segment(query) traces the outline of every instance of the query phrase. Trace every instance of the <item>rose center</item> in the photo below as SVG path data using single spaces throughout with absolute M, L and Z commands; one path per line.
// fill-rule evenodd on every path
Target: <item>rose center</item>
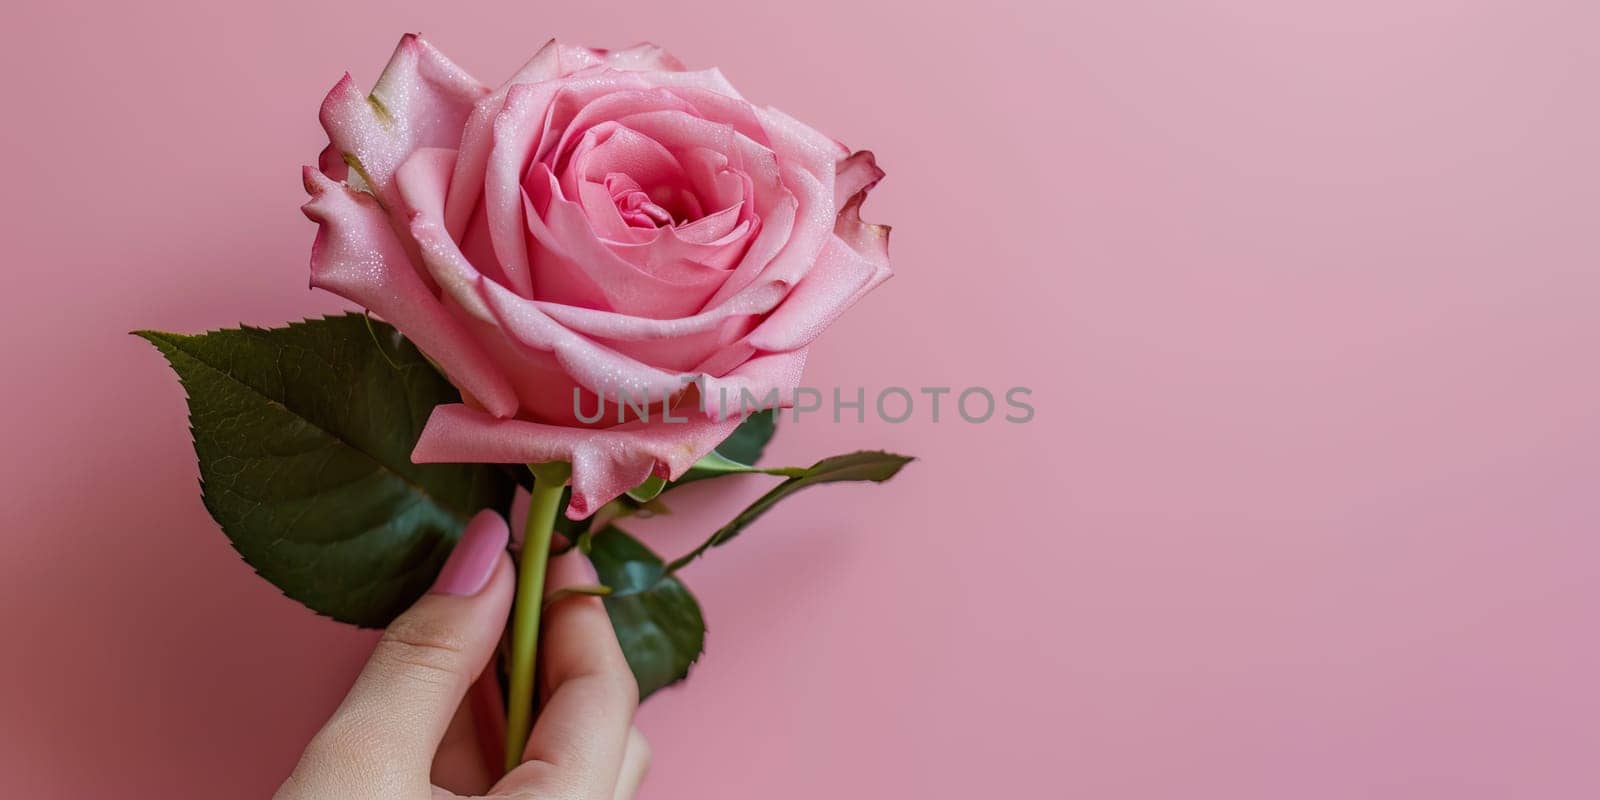
M 649 228 L 667 227 L 693 221 L 703 216 L 703 210 L 697 196 L 686 187 L 664 184 L 645 189 L 630 176 L 620 173 L 608 173 L 603 182 L 624 222 L 632 227 Z

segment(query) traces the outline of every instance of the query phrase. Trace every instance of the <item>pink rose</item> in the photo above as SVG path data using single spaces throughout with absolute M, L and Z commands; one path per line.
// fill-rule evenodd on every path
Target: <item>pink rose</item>
M 869 152 L 851 150 L 778 111 L 748 103 L 716 69 L 689 71 L 654 45 L 611 52 L 547 43 L 518 73 L 492 92 L 418 37 L 404 36 L 370 96 L 361 93 L 347 74 L 325 98 L 320 117 L 331 141 L 317 168 L 304 169 L 308 216 L 320 226 L 311 257 L 312 284 L 357 302 L 401 329 L 462 392 L 464 403 L 435 408 L 412 456 L 418 462 L 572 463 L 572 516 L 580 518 L 651 476 L 678 477 L 731 431 L 738 421 L 723 413 L 746 395 L 785 404 L 798 383 L 809 343 L 853 302 L 889 276 L 886 227 L 862 223 L 857 210 L 881 175 Z M 616 403 L 654 398 L 651 417 L 616 423 Z M 610 401 L 604 419 L 588 425 L 575 414 L 575 393 L 587 418 L 603 397 Z M 671 404 L 680 422 L 661 419 L 661 403 Z

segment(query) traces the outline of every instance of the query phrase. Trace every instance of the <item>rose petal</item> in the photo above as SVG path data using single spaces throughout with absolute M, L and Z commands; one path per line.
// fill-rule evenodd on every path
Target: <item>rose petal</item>
M 647 73 L 644 78 L 654 85 L 666 87 L 700 90 L 736 100 L 743 101 L 743 97 L 718 68 L 713 67 L 705 69 L 656 72 Z
M 876 270 L 885 271 L 889 270 L 888 246 L 891 227 L 886 225 L 864 223 L 860 217 L 860 208 L 867 196 L 868 189 L 864 188 L 851 196 L 840 210 L 835 222 L 835 235 L 857 253 L 873 265 Z
M 771 142 L 757 115 L 755 108 L 728 87 L 725 92 L 694 86 L 686 86 L 659 75 L 643 75 L 645 82 L 658 86 L 671 86 L 670 94 L 679 101 L 688 103 L 697 115 L 711 121 L 730 125 L 742 135 L 765 147 L 770 147 Z
M 693 112 L 694 106 L 669 91 L 649 87 L 643 82 L 643 76 L 636 76 L 643 88 L 621 89 L 596 97 L 584 104 L 570 119 L 563 122 L 561 137 L 540 155 L 548 163 L 555 165 L 568 157 L 583 136 L 591 129 L 605 122 L 613 122 L 624 116 L 645 111 L 675 110 Z
M 668 73 L 681 71 L 685 68 L 678 60 L 656 45 L 646 42 L 622 49 L 610 50 L 570 45 L 551 38 L 507 81 L 506 85 L 538 83 L 599 66 L 626 71 L 659 71 Z
M 622 218 L 612 191 L 604 181 L 585 181 L 578 185 L 578 201 L 598 236 L 608 242 L 647 241 L 655 237 L 656 231 L 630 225 Z
M 549 424 L 568 425 L 581 425 L 575 413 L 572 395 L 574 389 L 582 389 L 566 372 L 553 353 L 532 350 L 510 339 L 497 325 L 482 322 L 464 312 L 450 300 L 445 304 L 473 334 L 475 338 L 507 377 L 517 395 L 519 407 L 516 417 Z
M 481 204 L 472 217 L 467 228 L 459 238 L 458 245 L 463 256 L 476 272 L 504 285 L 512 285 L 511 280 L 506 275 L 494 250 L 486 210 Z M 447 169 L 452 165 L 444 164 L 439 167 Z
M 684 177 L 684 168 L 673 154 L 657 140 L 614 122 L 606 122 L 589 129 L 574 150 L 567 174 L 573 180 L 570 185 L 563 181 L 563 190 L 573 196 L 579 179 L 600 181 L 612 173 L 624 175 L 643 187 L 653 187 L 665 183 L 681 182 Z
M 686 150 L 694 148 L 703 148 L 726 154 L 735 152 L 734 139 L 739 133 L 730 125 L 713 121 L 679 110 L 645 110 L 619 117 L 614 123 L 630 130 L 671 150 Z M 641 183 L 649 182 L 641 178 Z
M 483 185 L 484 203 L 494 250 L 509 279 L 508 287 L 526 296 L 532 296 L 532 283 L 523 214 L 522 178 L 532 160 L 531 153 L 543 126 L 544 111 L 551 93 L 546 87 L 513 85 L 508 92 L 503 110 L 494 118 L 490 153 Z
M 724 419 L 731 415 L 739 416 L 763 409 L 792 407 L 807 358 L 807 350 L 799 349 L 794 351 L 768 354 L 746 360 L 735 369 L 719 377 L 703 375 L 697 380 L 703 412 L 711 419 Z
M 771 107 L 756 108 L 756 113 L 772 142 L 772 149 L 785 161 L 803 166 L 819 180 L 827 180 L 830 196 L 837 162 L 850 154 L 848 148 L 779 110 Z
M 704 243 L 685 240 L 683 232 L 674 227 L 657 228 L 651 240 L 637 243 L 623 243 L 607 242 L 611 250 L 641 269 L 652 274 L 670 274 L 677 271 L 699 272 L 702 267 L 724 272 L 733 267 L 744 250 L 744 240 L 753 227 L 749 220 L 739 223 L 721 239 Z M 724 210 L 737 218 L 739 207 Z
M 463 254 L 461 248 L 445 229 L 443 201 L 457 161 L 455 151 L 426 147 L 415 152 L 397 171 L 396 181 L 403 205 L 410 214 L 409 231 L 419 247 L 420 256 L 430 276 L 466 313 L 481 321 L 493 323 L 493 316 L 481 300 L 476 285 L 483 275 Z
M 718 213 L 709 213 L 700 220 L 677 227 L 686 240 L 706 242 L 725 236 L 738 221 L 756 221 L 754 179 L 742 171 L 742 165 L 731 160 L 727 154 L 701 147 L 695 147 L 679 151 L 677 155 L 690 185 L 708 212 L 725 211 L 738 205 L 740 211 L 735 218 L 714 226 L 704 224 L 707 219 L 716 217 Z
M 520 85 L 543 85 L 541 91 L 550 93 L 548 103 L 554 111 L 558 94 L 570 98 L 566 105 L 575 113 L 593 99 L 618 90 L 650 88 L 636 69 L 681 69 L 681 65 L 658 48 L 649 45 L 609 52 L 565 45 L 551 40 L 515 74 L 496 90 L 477 101 L 466 120 L 461 136 L 456 173 L 459 180 L 452 185 L 446 207 L 447 230 L 458 237 L 478 202 L 492 144 L 494 120 L 503 110 L 512 87 Z M 552 83 L 553 79 L 608 64 L 614 70 L 583 79 Z
M 886 174 L 876 163 L 874 153 L 862 149 L 837 162 L 834 195 L 836 206 L 840 209 L 858 194 L 864 199 L 867 192 L 875 186 Z
M 815 264 L 779 307 L 769 315 L 748 337 L 747 342 L 759 351 L 785 351 L 804 347 L 817 338 L 823 330 L 868 291 L 891 276 L 887 263 L 877 264 L 858 253 L 837 236 L 830 236 Z
M 363 95 L 347 73 L 328 94 L 320 111 L 321 121 L 336 151 L 353 160 L 366 184 L 387 207 L 394 208 L 397 198 L 392 182 L 393 173 L 414 150 L 421 147 L 456 147 L 461 138 L 462 126 L 477 101 L 490 91 L 418 36 L 408 34 L 402 38 L 370 95 Z
M 696 313 L 726 278 L 726 272 L 691 262 L 675 261 L 657 265 L 635 265 L 619 256 L 597 236 L 581 206 L 562 197 L 556 179 L 545 165 L 536 162 L 529 180 L 529 208 L 525 213 L 528 229 L 538 244 L 541 268 L 536 277 L 535 296 L 568 304 L 607 309 L 634 315 L 657 318 L 671 318 Z
M 774 283 L 787 287 L 796 285 L 815 264 L 831 233 L 836 214 L 832 211 L 831 186 L 825 186 L 806 170 L 788 163 L 780 165 L 783 187 L 791 193 L 792 213 L 787 202 L 762 215 L 765 222 L 763 233 L 752 245 L 744 260 L 708 303 L 709 308 L 755 283 Z M 774 221 L 791 222 L 767 237 Z
M 693 376 L 662 370 L 640 363 L 571 330 L 547 316 L 535 302 L 519 296 L 492 282 L 480 281 L 478 288 L 485 303 L 494 315 L 499 327 L 512 339 L 530 349 L 552 353 L 572 380 L 596 394 L 611 398 L 647 398 L 653 402 L 682 393 Z
M 744 337 L 756 324 L 755 318 L 742 315 L 730 315 L 714 327 L 705 331 L 671 339 L 648 339 L 636 340 L 614 339 L 595 339 L 600 343 L 633 360 L 661 369 L 690 375 L 703 373 L 698 366 Z
M 777 306 L 787 293 L 786 287 L 769 283 L 752 288 L 723 303 L 691 316 L 665 319 L 654 319 L 551 302 L 535 302 L 536 306 L 547 315 L 575 331 L 597 338 L 633 341 L 642 341 L 678 338 L 713 330 L 730 318 L 763 314 Z
M 492 118 L 487 159 L 481 174 L 482 198 L 487 213 L 494 250 L 510 281 L 509 286 L 530 297 L 532 290 L 521 184 L 535 153 L 539 151 L 555 116 L 563 106 L 585 107 L 592 98 L 628 85 L 626 76 L 610 75 L 582 82 L 524 84 L 515 82 L 505 89 L 504 102 Z M 475 185 L 473 174 L 451 183 L 450 194 L 445 205 L 447 222 L 456 202 L 463 208 L 472 205 L 469 199 L 456 197 L 460 191 L 470 193 Z M 561 57 L 564 61 L 585 61 L 579 48 Z M 461 170 L 467 159 L 460 157 L 456 169 Z M 447 226 L 458 238 L 464 231 Z
M 874 277 L 862 291 L 863 293 L 887 279 L 890 269 L 888 249 L 890 226 L 864 223 L 860 216 L 860 209 L 872 189 L 886 174 L 876 164 L 871 151 L 858 151 L 839 163 L 835 194 L 836 200 L 844 196 L 835 223 L 835 235 L 871 265 L 875 272 Z
M 793 232 L 798 215 L 799 202 L 791 192 L 781 189 L 775 197 L 762 197 L 762 192 L 757 192 L 762 207 L 757 213 L 760 225 L 738 265 L 708 303 L 706 308 L 714 308 L 758 285 L 776 285 L 786 292 L 789 287 L 783 281 L 770 279 L 761 284 L 756 281 L 782 250 Z
M 739 240 L 756 223 L 751 214 L 747 214 L 744 200 L 739 200 L 724 209 L 706 215 L 690 223 L 659 229 L 667 232 L 660 235 L 669 235 L 685 244 L 705 246 L 712 248 L 722 248 Z M 708 257 L 716 251 L 707 251 Z
M 619 70 L 664 72 L 668 73 L 684 71 L 684 65 L 662 48 L 649 42 L 642 42 L 627 48 L 612 50 L 599 49 L 592 51 L 601 58 L 608 67 Z
M 463 327 L 439 303 L 417 275 L 383 210 L 371 196 L 351 190 L 310 167 L 304 169 L 304 181 L 311 200 L 302 207 L 305 214 L 320 225 L 311 258 L 312 284 L 360 304 L 395 326 L 443 370 L 454 385 L 493 415 L 507 418 L 517 412 L 518 403 L 511 386 Z
M 569 518 L 581 520 L 652 475 L 670 479 L 679 477 L 725 438 L 738 426 L 738 420 L 715 421 L 698 414 L 684 414 L 684 422 L 666 422 L 657 417 L 648 422 L 636 421 L 609 428 L 583 428 L 541 424 L 523 420 L 498 420 L 461 404 L 436 406 L 411 456 L 415 463 L 503 463 L 524 464 L 563 461 L 572 465 L 572 496 L 567 511 Z

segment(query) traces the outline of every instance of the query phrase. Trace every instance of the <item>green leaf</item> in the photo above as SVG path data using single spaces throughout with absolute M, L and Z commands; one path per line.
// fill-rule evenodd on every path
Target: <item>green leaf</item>
M 592 547 L 588 555 L 602 584 L 612 589 L 603 601 L 622 648 L 637 681 L 641 699 L 686 677 L 690 666 L 699 658 L 704 646 L 705 626 L 697 600 L 677 578 L 665 574 L 662 559 L 638 541 L 617 527 L 608 527 L 594 535 Z
M 876 451 L 860 451 L 854 453 L 826 458 L 783 482 L 759 498 L 695 549 L 669 564 L 666 569 L 666 574 L 674 573 L 711 548 L 724 544 L 785 498 L 807 487 L 825 483 L 853 481 L 883 482 L 894 476 L 906 464 L 914 459 L 910 457 Z
M 628 497 L 640 503 L 646 503 L 658 496 L 667 484 L 666 480 L 658 476 L 652 475 L 638 486 L 625 492 Z
M 801 472 L 796 468 L 764 469 L 755 467 L 776 429 L 776 410 L 766 410 L 750 415 L 730 435 L 710 453 L 700 459 L 679 479 L 670 483 L 666 488 L 671 488 L 706 479 L 732 474 L 758 473 L 791 476 Z
M 741 464 L 754 465 L 758 463 L 768 443 L 774 435 L 776 424 L 776 412 L 770 409 L 752 414 L 741 423 L 730 436 L 715 448 L 715 452 L 728 459 Z
M 205 506 L 247 562 L 288 596 L 329 617 L 367 627 L 383 627 L 428 588 L 470 517 L 482 508 L 508 509 L 516 484 L 509 471 L 490 465 L 416 465 L 409 460 L 413 445 L 435 405 L 460 401 L 457 391 L 392 327 L 353 314 L 294 323 L 280 329 L 239 328 L 194 335 L 137 331 L 168 359 L 186 390 Z
M 702 480 L 736 474 L 764 474 L 788 477 L 795 477 L 805 473 L 805 469 L 796 467 L 774 468 L 766 468 L 751 466 L 730 460 L 713 451 L 700 459 L 679 479 L 670 483 L 667 488 L 672 488 Z

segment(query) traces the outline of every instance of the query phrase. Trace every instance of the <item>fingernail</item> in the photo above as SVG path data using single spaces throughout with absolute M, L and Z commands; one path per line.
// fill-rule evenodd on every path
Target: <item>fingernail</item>
M 483 589 L 492 574 L 509 539 L 509 530 L 503 519 L 493 510 L 485 510 L 478 513 L 469 523 L 431 588 L 430 593 L 464 596 L 474 595 Z

